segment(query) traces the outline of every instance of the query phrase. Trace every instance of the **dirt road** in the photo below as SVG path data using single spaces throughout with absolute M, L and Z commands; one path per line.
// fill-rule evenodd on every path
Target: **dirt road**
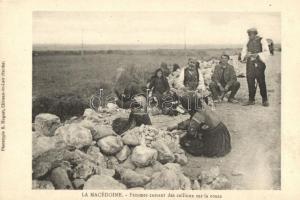
M 216 106 L 216 110 L 228 127 L 231 134 L 232 146 L 232 150 L 229 154 L 222 158 L 212 158 L 196 157 L 189 155 L 189 163 L 184 169 L 185 173 L 192 177 L 197 177 L 201 170 L 209 168 L 213 166 L 219 166 L 221 170 L 231 181 L 232 185 L 232 189 L 280 189 L 280 151 L 281 142 L 280 138 L 281 132 L 280 117 L 281 97 L 280 99 L 281 56 L 279 52 L 270 58 L 266 71 L 266 77 L 269 100 L 270 100 L 270 107 L 265 107 L 261 106 L 261 100 L 258 89 L 256 97 L 256 105 L 246 107 L 239 104 L 235 104 L 221 103 Z M 153 125 L 160 128 L 175 124 L 187 118 L 188 116 L 169 117 L 160 115 L 161 116 L 152 116 Z M 247 101 L 248 93 L 246 78 L 240 78 L 241 88 L 236 98 L 242 101 Z

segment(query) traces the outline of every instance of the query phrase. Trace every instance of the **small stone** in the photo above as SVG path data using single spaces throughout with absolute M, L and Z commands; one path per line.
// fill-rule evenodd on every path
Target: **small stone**
M 53 136 L 56 129 L 61 125 L 60 123 L 60 119 L 58 116 L 48 113 L 40 113 L 42 114 L 38 114 L 35 118 L 35 131 L 36 131 L 43 135 L 48 136 Z
M 157 154 L 158 154 L 156 150 L 151 148 L 145 147 L 147 146 L 143 146 L 139 145 L 141 146 L 137 146 L 133 149 L 131 157 L 133 163 L 138 167 L 145 167 L 151 165 L 155 162 L 157 158 Z
M 237 170 L 233 170 L 231 173 L 232 176 L 242 176 L 243 174 L 244 173 Z
M 115 156 L 120 162 L 122 162 L 126 160 L 131 153 L 131 152 L 130 148 L 126 145 L 124 146 L 123 146 L 122 150 L 118 152 Z
M 86 190 L 122 190 L 126 189 L 126 186 L 113 178 L 109 176 L 103 175 L 93 175 L 88 179 L 84 185 L 83 189 Z
M 108 155 L 114 155 L 120 151 L 123 147 L 123 143 L 121 137 L 119 136 L 108 136 L 101 139 L 97 142 L 97 144 L 104 153 Z
M 113 156 L 109 156 L 108 158 L 107 156 L 107 168 L 110 169 L 117 169 L 119 165 L 119 163 L 117 159 Z
M 230 189 L 231 185 L 229 181 L 225 175 L 221 175 L 219 176 L 212 182 L 211 187 L 211 188 L 215 190 L 219 190 Z
M 192 190 L 200 190 L 201 188 L 200 189 L 200 185 L 198 181 L 199 180 L 194 180 L 192 186 Z
M 53 190 L 55 189 L 53 185 L 50 181 L 36 180 L 32 180 L 32 189 L 36 189 L 47 190 Z

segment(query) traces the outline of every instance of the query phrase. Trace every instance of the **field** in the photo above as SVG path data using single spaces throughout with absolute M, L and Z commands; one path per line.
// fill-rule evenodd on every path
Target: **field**
M 255 106 L 244 107 L 239 104 L 234 105 L 225 103 L 218 104 L 216 109 L 231 133 L 232 141 L 232 152 L 223 158 L 206 158 L 189 156 L 189 163 L 184 169 L 186 174 L 192 177 L 198 176 L 201 169 L 205 169 L 216 165 L 220 167 L 221 171 L 227 175 L 231 181 L 233 189 L 280 189 L 281 181 L 280 172 L 281 168 L 280 163 L 280 107 L 281 54 L 275 51 L 275 55 L 271 57 L 266 69 L 266 77 L 270 106 L 266 108 L 261 106 L 261 99 L 257 90 L 257 102 Z M 72 93 L 76 94 L 88 100 L 89 97 L 97 92 L 101 87 L 110 93 L 113 85 L 121 88 L 127 81 L 116 83 L 116 75 L 120 68 L 124 70 L 124 77 L 134 76 L 139 81 L 144 84 L 154 70 L 160 66 L 161 62 L 169 64 L 177 63 L 181 66 L 186 65 L 188 56 L 194 56 L 198 58 L 207 59 L 211 57 L 217 57 L 225 52 L 231 55 L 239 51 L 237 49 L 222 49 L 218 50 L 190 50 L 187 52 L 180 50 L 134 51 L 129 51 L 86 53 L 83 57 L 78 53 L 34 53 L 33 60 L 33 97 Z M 151 118 L 155 127 L 166 128 L 165 124 L 177 123 L 188 116 L 181 116 L 173 117 L 159 115 Z M 247 100 L 247 86 L 245 78 L 240 78 L 241 88 L 236 97 L 242 101 Z

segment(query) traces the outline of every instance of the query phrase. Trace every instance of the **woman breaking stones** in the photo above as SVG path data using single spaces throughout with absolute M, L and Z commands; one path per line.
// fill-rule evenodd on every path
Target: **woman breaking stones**
M 230 152 L 231 148 L 231 141 L 229 132 L 227 128 L 221 121 L 215 112 L 211 110 L 209 106 L 204 102 L 199 99 L 195 99 L 191 101 L 183 101 L 182 104 L 184 108 L 188 110 L 191 116 L 188 120 L 184 121 L 173 127 L 169 127 L 168 130 L 172 130 L 176 129 L 183 130 L 187 130 L 187 134 L 180 139 L 180 144 L 184 150 L 191 154 L 195 156 L 218 157 L 224 156 Z M 201 108 L 196 110 L 195 108 L 197 103 Z
M 113 125 L 114 131 L 118 133 L 118 134 L 122 134 L 124 132 L 137 126 L 141 126 L 143 124 L 147 125 L 151 125 L 151 121 L 149 116 L 147 112 L 147 100 L 145 95 L 143 91 L 137 86 L 129 86 L 124 89 L 124 94 L 120 94 L 116 89 L 115 91 L 117 98 L 116 104 L 121 108 L 126 109 L 131 109 L 131 110 L 128 121 L 124 122 L 119 118 L 115 120 L 114 119 Z

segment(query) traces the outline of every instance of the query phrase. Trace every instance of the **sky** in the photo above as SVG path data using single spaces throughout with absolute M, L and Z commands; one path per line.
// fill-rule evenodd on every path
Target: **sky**
M 281 18 L 280 13 L 260 13 L 206 12 L 62 12 L 44 12 L 33 12 L 33 44 L 79 44 L 83 41 L 84 44 L 179 44 L 191 44 L 195 45 L 204 44 L 210 44 L 214 45 L 223 44 L 239 44 L 245 41 L 247 38 L 246 30 L 252 27 L 256 27 L 260 35 L 267 38 L 272 38 L 276 44 L 281 42 Z

